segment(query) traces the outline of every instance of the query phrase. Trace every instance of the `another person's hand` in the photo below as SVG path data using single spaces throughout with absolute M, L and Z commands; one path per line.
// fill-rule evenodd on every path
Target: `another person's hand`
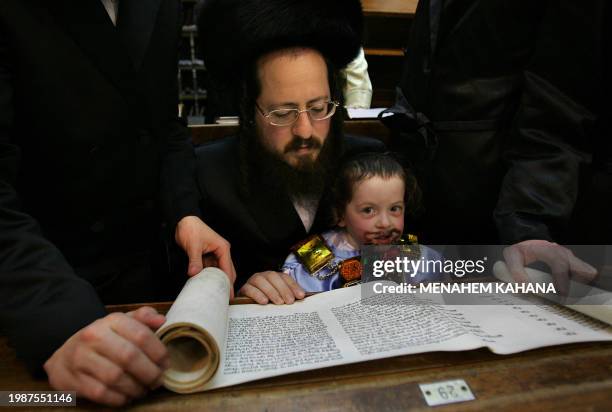
M 528 240 L 509 246 L 504 249 L 503 254 L 508 268 L 514 280 L 521 282 L 528 282 L 529 278 L 525 270 L 525 266 L 534 262 L 539 261 L 543 262 L 550 267 L 553 280 L 559 294 L 567 295 L 569 288 L 569 283 L 570 277 L 579 282 L 588 283 L 595 279 L 597 275 L 597 271 L 594 267 L 578 258 L 574 255 L 572 251 L 556 243 L 549 242 L 544 240 Z
M 239 295 L 250 297 L 260 304 L 266 304 L 270 301 L 275 304 L 291 304 L 297 299 L 299 300 L 305 298 L 305 292 L 292 277 L 285 273 L 269 271 L 253 274 L 242 287 L 239 292 Z
M 182 247 L 189 257 L 188 276 L 193 276 L 197 274 L 204 268 L 203 261 L 203 255 L 210 253 L 214 254 L 216 260 L 212 258 L 212 262 L 218 263 L 218 267 L 227 274 L 231 285 L 230 289 L 231 293 L 230 298 L 233 298 L 233 287 L 236 277 L 235 269 L 231 258 L 230 249 L 230 243 L 214 231 L 199 218 L 195 216 L 186 216 L 179 221 L 176 228 L 175 235 L 176 242 Z M 208 263 L 211 259 L 207 259 Z
M 113 313 L 90 324 L 73 335 L 43 364 L 50 383 L 55 390 L 76 391 L 78 396 L 110 406 L 120 406 L 143 396 L 150 390 L 160 386 L 163 371 L 168 367 L 169 359 L 167 349 L 152 332 L 163 324 L 165 317 L 149 307 L 143 307 L 127 314 L 121 313 Z

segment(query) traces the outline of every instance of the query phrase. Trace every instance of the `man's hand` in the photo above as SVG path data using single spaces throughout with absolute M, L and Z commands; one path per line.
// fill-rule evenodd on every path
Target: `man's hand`
M 143 307 L 127 314 L 121 313 L 113 313 L 88 325 L 69 338 L 43 365 L 51 385 L 55 390 L 75 390 L 78 396 L 111 406 L 120 406 L 145 395 L 149 389 L 156 389 L 161 383 L 161 377 L 169 362 L 166 348 L 152 331 L 163 324 L 165 317 L 149 307 Z
M 236 277 L 235 269 L 231 258 L 230 249 L 230 245 L 227 241 L 208 226 L 199 218 L 195 216 L 186 216 L 179 221 L 176 228 L 175 237 L 176 241 L 183 249 L 189 257 L 188 276 L 193 276 L 197 274 L 204 268 L 202 256 L 208 253 L 213 253 L 216 259 L 207 259 L 207 262 L 213 261 L 218 263 L 218 267 L 227 274 L 230 281 L 230 298 L 234 297 L 233 287 Z
M 528 282 L 529 279 L 524 267 L 529 264 L 538 261 L 546 263 L 551 269 L 553 280 L 559 294 L 566 295 L 569 291 L 569 282 L 570 276 L 575 280 L 584 283 L 588 283 L 595 279 L 597 275 L 597 270 L 593 267 L 575 256 L 572 251 L 560 245 L 543 240 L 529 240 L 515 244 L 504 249 L 503 254 L 508 268 L 514 280 L 521 282 Z
M 270 271 L 257 273 L 250 277 L 240 290 L 239 295 L 250 297 L 260 304 L 266 304 L 270 301 L 275 304 L 292 304 L 296 299 L 300 300 L 305 297 L 305 292 L 292 277 L 285 273 Z

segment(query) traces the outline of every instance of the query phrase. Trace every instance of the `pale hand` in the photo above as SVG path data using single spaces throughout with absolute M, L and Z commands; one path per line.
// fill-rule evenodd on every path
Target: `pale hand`
M 230 298 L 234 297 L 233 287 L 236 277 L 236 272 L 231 258 L 230 249 L 230 243 L 214 231 L 199 218 L 195 216 L 186 216 L 178 222 L 175 233 L 175 238 L 178 245 L 181 246 L 189 257 L 188 276 L 193 276 L 199 273 L 204 267 L 204 263 L 217 266 L 226 273 L 230 281 Z M 213 254 L 215 258 L 207 257 L 203 260 L 203 255 Z
M 90 324 L 69 338 L 44 364 L 51 386 L 56 390 L 77 392 L 77 396 L 110 406 L 120 406 L 143 396 L 150 390 L 160 386 L 163 371 L 167 368 L 169 360 L 166 348 L 154 334 L 152 330 L 159 328 L 166 318 L 148 306 L 129 313 L 113 313 Z
M 296 299 L 300 300 L 305 297 L 305 292 L 297 283 L 294 279 L 287 274 L 281 272 L 267 271 L 253 274 L 239 291 L 239 295 L 250 297 L 260 304 L 266 304 L 271 301 L 273 303 L 278 305 L 283 304 L 292 304 Z
M 594 267 L 578 258 L 574 255 L 572 251 L 556 243 L 549 242 L 544 240 L 528 240 L 509 246 L 504 249 L 503 254 L 508 268 L 514 280 L 521 282 L 528 282 L 529 278 L 525 270 L 525 266 L 531 263 L 538 261 L 544 262 L 550 267 L 553 280 L 558 292 L 563 295 L 567 295 L 569 287 L 569 283 L 570 277 L 579 282 L 588 283 L 595 279 L 597 275 L 597 271 Z

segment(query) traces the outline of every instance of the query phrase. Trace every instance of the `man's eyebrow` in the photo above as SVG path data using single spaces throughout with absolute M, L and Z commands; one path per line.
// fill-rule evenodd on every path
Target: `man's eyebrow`
M 306 102 L 307 105 L 323 100 L 328 100 L 330 96 L 326 95 L 322 95 L 312 99 Z M 282 102 L 284 103 L 275 104 L 270 107 L 275 108 L 290 106 L 295 106 L 295 107 L 299 106 L 297 103 L 293 102 Z
M 329 96 L 325 95 L 324 96 L 320 96 L 315 98 L 308 101 L 307 104 L 311 104 L 317 102 L 321 100 L 329 100 Z

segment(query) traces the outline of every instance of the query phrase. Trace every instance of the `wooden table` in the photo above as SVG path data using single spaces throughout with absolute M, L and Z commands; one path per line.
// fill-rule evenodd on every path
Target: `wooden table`
M 131 405 L 130 410 L 165 411 L 189 411 L 193 410 L 228 411 L 384 411 L 411 410 L 460 411 L 480 410 L 485 411 L 554 411 L 565 410 L 612 411 L 612 343 L 585 343 L 538 349 L 514 355 L 495 355 L 485 349 L 460 352 L 437 352 L 412 355 L 317 370 L 282 376 L 192 395 L 178 395 L 163 389 L 155 391 L 146 398 Z M 432 408 L 428 407 L 420 392 L 418 384 L 451 379 L 465 379 L 477 400 Z M 33 380 L 5 342 L 0 341 L 0 390 L 49 390 L 47 382 Z M 76 410 L 96 407 L 91 403 L 79 399 Z M 167 302 L 153 305 L 162 312 L 170 306 Z M 109 307 L 110 310 L 130 310 L 129 306 Z M 236 303 L 248 303 L 243 300 Z

